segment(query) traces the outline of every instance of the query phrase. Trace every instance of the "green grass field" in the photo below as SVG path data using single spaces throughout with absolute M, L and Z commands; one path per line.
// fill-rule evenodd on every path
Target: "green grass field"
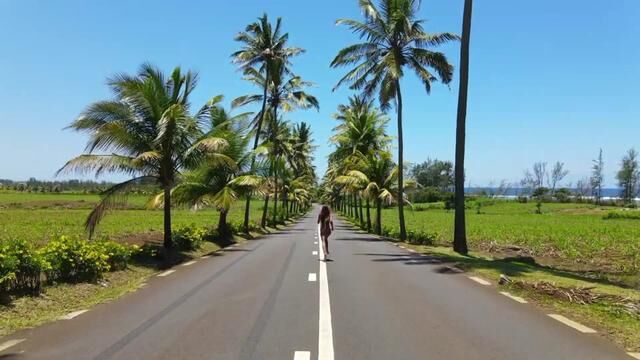
M 0 193 L 0 237 L 15 237 L 24 238 L 39 243 L 43 243 L 55 236 L 63 234 L 85 236 L 84 222 L 92 207 L 100 198 L 96 195 L 12 193 Z M 98 237 L 121 237 L 127 235 L 162 231 L 163 221 L 163 212 L 159 210 L 151 210 L 144 207 L 149 197 L 141 196 L 130 196 L 129 205 L 126 209 L 113 210 L 105 217 L 99 226 L 96 235 Z M 172 224 L 174 228 L 192 224 L 199 226 L 216 226 L 218 221 L 218 212 L 212 209 L 207 209 L 195 212 L 188 209 L 178 208 L 172 212 Z M 238 223 L 243 220 L 244 203 L 239 202 L 233 206 L 228 218 L 229 223 Z M 258 222 L 261 215 L 262 201 L 252 201 L 251 220 Z
M 471 249 L 495 252 L 509 245 L 520 246 L 536 258 L 564 260 L 575 268 L 605 270 L 609 272 L 636 273 L 640 270 L 640 221 L 631 219 L 602 219 L 610 211 L 620 211 L 613 208 L 602 208 L 584 204 L 543 204 L 543 214 L 535 214 L 535 204 L 500 201 L 494 201 L 492 205 L 484 205 L 481 209 L 481 214 L 477 214 L 475 209 L 467 209 L 467 233 Z M 452 241 L 454 213 L 440 208 L 435 208 L 419 211 L 408 208 L 405 214 L 407 229 L 436 232 L 438 244 L 447 245 Z M 397 208 L 383 209 L 383 226 L 398 227 Z

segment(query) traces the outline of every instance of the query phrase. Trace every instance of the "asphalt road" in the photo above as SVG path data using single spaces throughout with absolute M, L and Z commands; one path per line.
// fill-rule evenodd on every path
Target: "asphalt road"
M 581 332 L 554 319 L 530 304 L 524 304 L 500 294 L 494 286 L 477 283 L 465 275 L 442 272 L 443 265 L 434 259 L 409 252 L 368 235 L 353 231 L 348 225 L 336 220 L 337 230 L 330 241 L 331 262 L 322 262 L 317 259 L 317 206 L 312 213 L 287 230 L 226 250 L 220 255 L 201 259 L 188 266 L 177 266 L 165 276 L 154 276 L 145 287 L 116 301 L 98 306 L 69 320 L 60 320 L 34 329 L 22 331 L 0 340 L 0 348 L 15 344 L 0 352 L 0 359 L 293 359 L 346 359 L 390 360 L 395 359 L 632 359 L 628 355 L 596 334 Z

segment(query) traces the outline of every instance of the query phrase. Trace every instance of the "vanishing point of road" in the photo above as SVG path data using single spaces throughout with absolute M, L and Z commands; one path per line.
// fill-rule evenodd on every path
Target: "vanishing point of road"
M 320 262 L 316 220 L 319 209 L 316 205 L 313 211 L 285 230 L 173 268 L 150 279 L 144 287 L 115 301 L 69 315 L 67 319 L 15 333 L 0 340 L 0 359 L 241 359 L 347 360 L 456 359 L 632 359 L 628 355 L 589 329 L 560 316 L 547 314 L 516 297 L 501 293 L 484 280 L 449 271 L 436 259 L 414 253 L 353 229 L 339 220 L 330 242 L 331 262 Z

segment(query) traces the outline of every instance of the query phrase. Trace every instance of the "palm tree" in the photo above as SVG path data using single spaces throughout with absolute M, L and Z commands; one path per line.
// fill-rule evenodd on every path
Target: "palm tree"
M 373 105 L 373 101 L 366 101 L 357 96 L 349 98 L 349 105 L 338 105 L 338 113 L 333 116 L 341 123 L 332 130 L 336 133 L 329 140 L 337 146 L 333 156 L 338 159 L 342 159 L 358 152 L 363 154 L 384 149 L 388 146 L 390 139 L 386 132 L 386 127 L 389 121 L 389 119 L 377 110 Z
M 338 81 L 336 88 L 348 82 L 351 89 L 362 90 L 364 96 L 368 98 L 377 92 L 381 107 L 385 110 L 389 108 L 392 100 L 396 101 L 398 136 L 398 165 L 403 166 L 403 154 L 402 101 L 400 82 L 404 74 L 404 70 L 407 66 L 416 74 L 425 87 L 426 93 L 430 92 L 432 82 L 439 80 L 447 85 L 452 80 L 453 68 L 443 53 L 429 50 L 430 47 L 436 46 L 458 39 L 457 35 L 447 33 L 427 34 L 422 27 L 423 20 L 415 20 L 421 0 L 381 0 L 379 6 L 374 5 L 372 0 L 359 0 L 359 4 L 364 14 L 364 22 L 346 19 L 337 20 L 337 23 L 346 25 L 355 33 L 366 41 L 343 48 L 331 63 L 332 67 L 358 64 Z M 406 232 L 403 207 L 405 201 L 398 201 L 398 208 L 401 241 L 406 239 Z M 403 171 L 398 171 L 399 195 L 404 198 Z M 433 69 L 437 75 L 432 74 L 428 69 Z
M 399 172 L 399 168 L 391 159 L 391 154 L 385 151 L 377 151 L 364 155 L 360 154 L 359 170 L 351 170 L 336 179 L 337 183 L 344 184 L 363 189 L 364 196 L 368 199 L 372 199 L 375 203 L 376 209 L 375 232 L 380 235 L 382 233 L 381 214 L 383 203 L 391 203 L 397 200 L 395 194 L 399 194 L 397 184 L 397 172 Z
M 251 153 L 247 152 L 247 147 L 250 137 L 243 132 L 243 121 L 248 114 L 242 114 L 232 117 L 221 106 L 213 106 L 210 113 L 211 117 L 211 127 L 209 135 L 227 140 L 228 146 L 221 152 L 231 160 L 226 163 L 205 162 L 198 168 L 184 175 L 184 181 L 175 187 L 171 192 L 177 204 L 188 204 L 195 209 L 212 205 L 219 211 L 218 234 L 226 238 L 232 234 L 227 223 L 227 215 L 233 203 L 237 200 L 238 196 L 256 189 L 262 185 L 264 179 L 260 176 L 244 173 L 248 168 Z
M 91 136 L 86 147 L 86 153 L 67 162 L 58 172 L 95 172 L 96 176 L 106 173 L 123 173 L 134 178 L 112 186 L 103 192 L 101 200 L 88 216 L 85 224 L 91 238 L 100 221 L 110 209 L 123 204 L 126 200 L 127 190 L 138 182 L 151 179 L 157 182 L 163 190 L 164 214 L 164 247 L 169 250 L 172 246 L 171 235 L 171 190 L 175 185 L 182 170 L 196 167 L 205 162 L 230 163 L 226 155 L 217 153 L 227 145 L 226 141 L 202 130 L 202 119 L 208 114 L 215 99 L 204 106 L 192 117 L 189 112 L 189 96 L 197 84 L 197 74 L 190 72 L 183 74 L 178 66 L 168 77 L 157 68 L 149 64 L 143 64 L 136 76 L 119 74 L 107 81 L 116 99 L 97 102 L 89 106 L 68 128 L 87 133 Z
M 236 35 L 234 39 L 239 42 L 243 43 L 243 47 L 232 54 L 233 61 L 245 74 L 256 72 L 264 75 L 264 81 L 260 85 L 263 90 L 261 109 L 254 122 L 255 134 L 253 148 L 254 152 L 259 145 L 259 139 L 266 112 L 267 98 L 267 92 L 273 75 L 270 71 L 274 68 L 273 63 L 278 62 L 284 63 L 285 68 L 288 63 L 288 59 L 305 51 L 295 47 L 286 47 L 289 33 L 281 34 L 281 18 L 277 18 L 275 28 L 269 21 L 267 15 L 263 14 L 257 21 L 248 25 L 245 30 Z M 245 206 L 244 223 L 245 232 L 249 233 L 249 215 L 251 195 L 248 193 Z M 255 171 L 255 154 L 251 161 L 251 172 Z
M 468 249 L 466 235 L 465 206 L 464 193 L 464 172 L 466 125 L 467 100 L 468 82 L 469 54 L 472 13 L 472 0 L 465 0 L 464 8 L 461 50 L 460 82 L 457 115 L 456 135 L 455 174 L 455 212 L 453 250 L 462 254 L 468 254 Z
M 271 77 L 267 79 L 261 72 L 254 69 L 247 69 L 245 72 L 245 79 L 261 87 L 267 84 L 268 88 L 266 95 L 262 94 L 247 95 L 239 97 L 232 102 L 233 107 L 242 106 L 256 102 L 266 102 L 270 111 L 270 127 L 266 132 L 270 134 L 275 134 L 274 128 L 278 123 L 278 110 L 281 109 L 285 112 L 289 112 L 297 109 L 319 108 L 318 100 L 313 96 L 304 91 L 305 88 L 312 85 L 312 83 L 305 81 L 300 77 L 292 74 L 288 71 L 284 60 L 274 60 L 267 65 L 270 67 L 268 73 Z M 274 210 L 276 210 L 277 204 L 277 168 L 274 164 L 273 169 L 275 195 L 274 204 Z M 279 155 L 276 151 L 272 157 L 273 161 L 277 161 Z M 276 144 L 273 138 L 266 137 L 272 144 Z M 265 207 L 268 203 L 268 194 L 265 199 Z M 274 211 L 274 223 L 276 214 Z

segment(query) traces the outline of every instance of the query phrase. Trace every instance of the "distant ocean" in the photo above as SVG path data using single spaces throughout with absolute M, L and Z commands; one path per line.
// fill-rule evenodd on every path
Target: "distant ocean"
M 478 193 L 483 191 L 488 194 L 495 194 L 498 192 L 498 188 L 492 187 L 465 187 L 465 193 L 469 194 Z M 617 188 L 602 188 L 602 195 L 603 199 L 619 199 L 620 197 L 621 189 Z M 526 189 L 522 188 L 508 188 L 502 196 L 506 198 L 514 198 L 520 195 L 526 195 Z M 640 201 L 638 197 L 634 200 Z M 574 191 L 576 189 L 568 189 Z

